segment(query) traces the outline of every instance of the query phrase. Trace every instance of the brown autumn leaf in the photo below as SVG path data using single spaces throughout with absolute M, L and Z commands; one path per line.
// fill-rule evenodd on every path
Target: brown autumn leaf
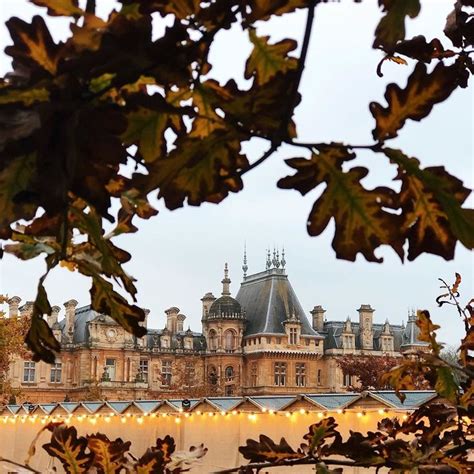
M 430 74 L 423 63 L 418 63 L 409 78 L 405 89 L 401 89 L 397 84 L 392 83 L 388 85 L 385 94 L 388 106 L 384 108 L 379 103 L 371 102 L 369 108 L 376 121 L 376 127 L 373 131 L 373 138 L 380 141 L 396 137 L 399 129 L 403 127 L 407 119 L 419 121 L 428 115 L 435 104 L 442 102 L 458 87 L 458 69 L 455 65 L 446 67 L 441 61 Z
M 31 0 L 31 2 L 38 6 L 47 7 L 47 11 L 49 15 L 54 16 L 82 16 L 83 10 L 78 7 L 78 0 Z
M 43 447 L 49 455 L 58 459 L 62 464 L 66 472 L 77 474 L 87 473 L 93 461 L 93 455 L 90 453 L 86 453 L 87 443 L 87 439 L 83 437 L 78 437 L 76 428 L 73 426 L 68 426 L 61 424 L 53 428 L 51 440 L 49 443 L 43 445 Z
M 426 63 L 430 63 L 434 59 L 445 58 L 454 56 L 456 54 L 451 50 L 445 50 L 439 39 L 435 38 L 428 43 L 424 35 L 419 35 L 410 39 L 398 42 L 394 49 L 395 52 Z
M 246 157 L 240 154 L 240 144 L 238 136 L 221 130 L 216 130 L 204 139 L 193 137 L 184 137 L 177 140 L 175 149 L 165 158 L 158 160 L 148 167 L 149 176 L 135 174 L 133 180 L 133 186 L 138 189 L 147 190 L 146 185 L 150 186 L 149 191 L 159 187 L 159 197 L 163 197 L 168 208 L 173 209 L 182 206 L 186 198 L 189 205 L 199 205 L 205 201 L 218 203 L 230 193 L 241 191 L 243 184 L 238 171 L 245 168 L 248 164 Z
M 257 441 L 251 439 L 247 439 L 247 445 L 239 447 L 239 452 L 252 463 L 259 462 L 266 462 L 279 463 L 287 460 L 298 459 L 305 457 L 304 453 L 294 451 L 283 437 L 277 445 L 272 439 L 267 436 L 262 434 Z
M 422 169 L 417 159 L 406 156 L 399 150 L 388 148 L 383 150 L 391 162 L 398 165 L 398 173 L 395 179 L 403 181 L 399 197 L 399 204 L 402 210 L 400 230 L 409 241 L 408 259 L 413 260 L 423 252 L 439 255 L 448 260 L 453 258 L 456 242 L 460 241 L 469 249 L 474 248 L 474 210 L 461 207 L 471 192 L 465 187 L 461 181 L 447 172 L 444 167 L 430 167 Z
M 338 425 L 333 417 L 328 417 L 317 423 L 310 425 L 309 430 L 303 437 L 308 443 L 307 452 L 316 458 L 320 458 L 327 454 L 325 448 L 327 448 L 326 441 L 334 438 L 338 443 L 342 438 L 336 429 Z
M 97 433 L 87 436 L 87 446 L 94 456 L 93 461 L 93 466 L 97 471 L 98 474 L 118 474 L 123 471 L 124 466 L 126 463 L 125 453 L 127 453 L 130 447 L 131 443 L 130 441 L 124 442 L 120 437 L 112 441 L 104 434 L 100 433 Z
M 138 337 L 143 337 L 146 333 L 146 329 L 138 323 L 144 322 L 145 316 L 144 310 L 135 305 L 129 304 L 126 299 L 114 290 L 112 284 L 97 274 L 92 278 L 92 286 L 90 291 L 91 297 L 91 308 L 99 313 L 108 315 L 126 330 Z
M 374 253 L 375 249 L 383 244 L 391 245 L 401 258 L 403 257 L 402 241 L 399 231 L 399 217 L 384 210 L 383 206 L 394 207 L 395 197 L 393 190 L 384 187 L 368 190 L 362 186 L 361 181 L 369 171 L 362 167 L 355 167 L 346 172 L 341 166 L 355 158 L 355 154 L 351 153 L 345 148 L 336 144 L 330 144 L 312 154 L 311 159 L 295 158 L 286 160 L 287 164 L 297 172 L 278 181 L 278 187 L 285 189 L 295 189 L 304 195 L 324 182 L 327 186 L 315 203 L 309 215 L 307 227 L 309 234 L 313 236 L 321 234 L 327 226 L 331 219 L 335 219 L 336 229 L 332 244 L 338 258 L 354 261 L 360 251 L 368 261 L 382 261 Z
M 61 49 L 60 45 L 55 44 L 47 27 L 42 17 L 38 16 L 34 16 L 30 24 L 18 18 L 14 17 L 8 20 L 6 24 L 14 43 L 13 45 L 5 48 L 6 54 L 12 56 L 15 64 L 21 65 L 29 69 L 37 69 L 38 66 L 51 75 L 55 75 L 57 70 L 58 64 L 61 54 Z

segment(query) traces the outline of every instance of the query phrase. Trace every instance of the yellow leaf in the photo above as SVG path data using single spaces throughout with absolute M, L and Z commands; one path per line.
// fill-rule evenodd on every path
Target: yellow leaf
M 26 89 L 22 90 L 16 89 L 5 88 L 0 90 L 0 105 L 11 103 L 15 103 L 20 102 L 27 106 L 29 106 L 36 102 L 44 102 L 49 100 L 49 91 L 44 88 L 38 88 Z

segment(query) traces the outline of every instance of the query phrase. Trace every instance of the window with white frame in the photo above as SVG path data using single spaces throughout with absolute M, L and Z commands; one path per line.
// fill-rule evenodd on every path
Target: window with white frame
M 36 363 L 32 361 L 25 361 L 24 363 L 23 378 L 23 382 L 26 383 L 31 383 L 35 382 Z
M 286 374 L 287 364 L 284 362 L 275 362 L 274 365 L 274 385 L 279 386 L 285 386 L 286 384 Z
M 297 344 L 297 329 L 295 328 L 290 328 L 289 331 L 289 343 L 292 344 Z
M 141 377 L 143 382 L 147 383 L 148 382 L 149 374 L 149 363 L 148 359 L 141 359 L 139 363 L 139 373 Z
M 343 376 L 343 386 L 348 387 L 350 387 L 352 384 L 352 376 L 346 373 Z
M 296 386 L 301 387 L 307 386 L 306 385 L 306 364 L 304 363 L 296 363 L 295 366 L 295 380 Z
M 50 382 L 53 383 L 61 383 L 62 375 L 62 363 L 60 362 L 56 362 L 51 366 L 50 371 Z
M 162 377 L 162 385 L 167 386 L 171 385 L 172 373 L 172 361 L 168 360 L 163 360 L 162 363 L 162 369 L 161 373 Z

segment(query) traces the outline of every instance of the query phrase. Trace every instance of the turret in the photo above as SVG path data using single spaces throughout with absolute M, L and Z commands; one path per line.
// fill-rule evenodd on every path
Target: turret
M 325 312 L 326 312 L 321 305 L 316 305 L 313 309 L 310 313 L 311 313 L 313 319 L 312 320 L 312 326 L 316 331 L 320 332 L 324 330 L 324 316 Z

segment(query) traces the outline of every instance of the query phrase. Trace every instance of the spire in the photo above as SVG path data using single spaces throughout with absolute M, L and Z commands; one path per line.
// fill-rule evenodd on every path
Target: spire
M 229 296 L 230 294 L 230 285 L 231 281 L 228 276 L 228 265 L 229 264 L 225 263 L 224 272 L 224 279 L 220 282 L 224 285 L 223 286 L 222 296 Z
M 282 268 L 284 269 L 286 264 L 285 255 L 285 250 L 283 246 L 282 250 L 282 254 L 281 263 Z
M 243 272 L 243 275 L 244 279 L 246 278 L 247 274 L 248 267 L 247 262 L 246 245 L 245 243 L 244 245 L 244 249 L 243 264 L 242 268 Z

